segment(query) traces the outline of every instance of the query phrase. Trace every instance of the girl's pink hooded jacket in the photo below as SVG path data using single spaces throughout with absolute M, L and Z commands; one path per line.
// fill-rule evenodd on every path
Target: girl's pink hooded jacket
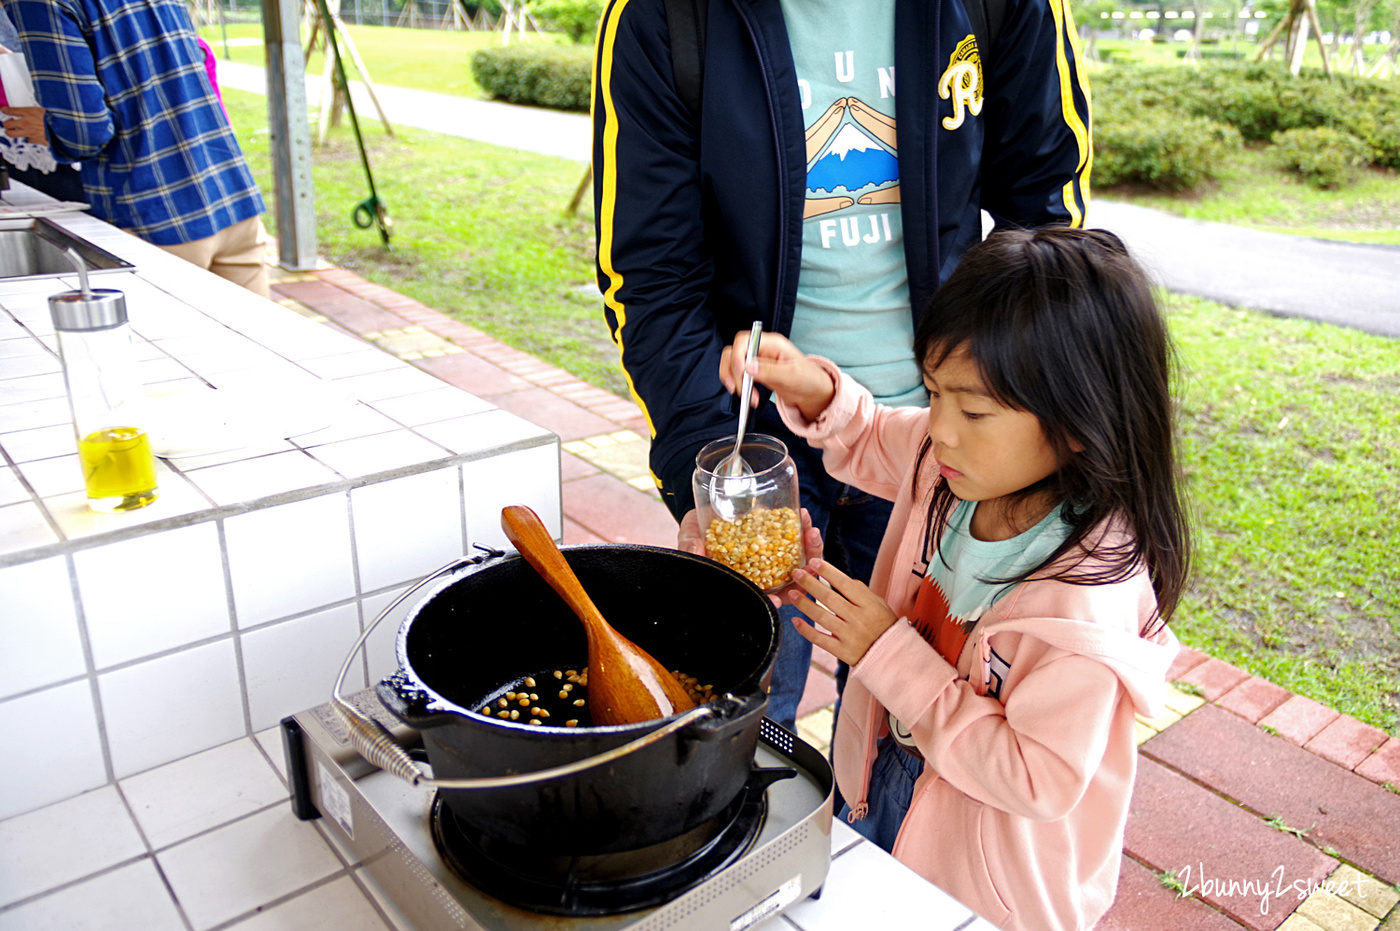
M 911 730 L 926 762 L 893 851 L 895 857 L 1000 927 L 1011 929 L 1089 929 L 1104 915 L 1115 896 L 1125 826 L 1136 769 L 1135 712 L 1150 718 L 1162 715 L 1167 671 L 1179 646 L 1164 624 L 1149 638 L 1140 633 L 1151 625 L 1155 598 L 1145 569 L 1118 583 L 1088 586 L 1045 580 L 1024 582 L 1001 598 L 978 622 L 954 669 L 907 623 L 922 577 L 915 571 L 924 547 L 924 518 L 932 491 L 940 478 L 931 454 L 913 474 L 928 423 L 926 409 L 879 407 L 866 391 L 824 359 L 817 359 L 838 381 L 837 395 L 814 423 L 791 406 L 779 405 L 787 425 L 822 450 L 829 474 L 896 503 L 870 583 L 901 617 L 853 667 L 844 691 L 834 741 L 836 779 L 855 819 L 863 818 L 877 741 L 887 732 L 887 710 Z

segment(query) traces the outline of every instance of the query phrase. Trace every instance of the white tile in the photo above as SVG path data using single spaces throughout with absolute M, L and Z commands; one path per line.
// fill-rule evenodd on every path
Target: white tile
M 83 492 L 84 486 L 82 467 L 77 454 L 75 450 L 71 454 L 18 464 L 19 471 L 36 494 L 43 498 L 71 492 Z
M 344 493 L 334 493 L 297 502 L 260 509 L 224 520 L 225 539 L 238 626 L 246 627 L 354 597 L 355 592 L 348 499 Z
M 71 412 L 66 398 L 37 399 L 4 405 L 6 431 L 26 431 L 34 429 L 63 425 L 72 436 Z
M 277 726 L 257 732 L 253 737 L 278 774 L 280 779 L 285 783 L 286 779 L 286 757 L 281 727 Z
M 53 530 L 39 505 L 31 501 L 0 507 L 0 554 L 22 552 L 41 546 L 60 542 L 60 537 Z
M 405 429 L 399 429 L 388 433 L 314 446 L 309 453 L 342 475 L 349 477 L 365 477 L 435 461 L 448 459 L 452 456 L 447 450 Z
M 375 684 L 384 678 L 397 672 L 396 641 L 403 620 L 421 595 L 420 593 L 407 599 L 399 605 L 376 626 L 367 639 L 364 650 L 368 664 L 369 685 Z M 406 590 L 407 586 L 401 586 L 386 592 L 364 598 L 362 605 L 363 624 L 369 625 L 401 594 Z
M 298 821 L 287 806 L 279 806 L 213 832 L 195 838 L 156 855 L 160 865 L 196 931 L 200 931 L 241 916 L 330 875 L 342 866 L 311 824 Z
M 119 786 L 150 845 L 159 850 L 206 830 L 225 824 L 287 799 L 287 789 L 252 738 L 242 738 L 121 781 Z
M 361 348 L 351 351 L 302 360 L 303 367 L 317 376 L 328 379 L 339 379 L 371 373 L 396 370 L 402 367 L 403 363 L 390 354 L 376 348 Z M 347 348 L 341 344 L 340 349 Z
M 283 493 L 331 484 L 341 479 L 336 473 L 299 450 L 295 450 L 187 472 L 191 481 L 220 505 L 233 505 Z
M 217 525 L 208 521 L 79 551 L 73 557 L 77 571 L 82 605 L 95 664 L 100 669 L 229 632 L 230 624 Z
M 510 412 L 497 409 L 467 416 L 423 425 L 415 428 L 417 432 L 459 454 L 466 455 L 496 450 L 509 445 L 537 442 L 554 434 Z
M 951 931 L 973 916 L 971 910 L 901 864 L 874 844 L 863 843 L 833 860 L 819 900 L 805 899 L 791 908 L 786 914 L 789 920 L 804 931 L 846 931 L 854 927 L 917 927 L 934 931 Z
M 351 500 L 361 591 L 372 591 L 419 577 L 461 556 L 465 550 L 461 526 L 461 498 L 457 468 L 445 468 L 352 489 Z
M 443 382 L 435 377 L 396 360 L 395 366 L 386 370 L 337 380 L 359 400 L 372 402 L 414 394 L 442 387 Z
M 64 799 L 108 782 L 90 682 L 83 680 L 0 702 L 0 746 L 6 747 L 3 779 L 0 777 L 0 817 L 6 817 Z
M 562 507 L 560 493 L 559 450 L 557 444 L 551 444 L 464 463 L 462 467 L 469 545 L 481 544 L 502 549 L 513 549 L 499 526 L 502 507 L 521 503 L 535 510 L 556 539 L 561 535 Z
M 66 560 L 60 556 L 0 569 L 0 642 L 5 646 L 0 652 L 0 698 L 47 685 L 82 674 L 85 670 L 81 640 L 73 604 Z
M 358 611 L 354 603 L 304 617 L 278 623 L 243 635 L 242 648 L 252 729 L 256 731 L 273 726 L 284 717 L 330 700 L 336 677 L 359 632 Z M 346 680 L 346 691 L 363 688 L 362 664 L 354 663 Z
M 290 440 L 303 449 L 314 449 L 320 446 L 347 440 L 384 434 L 401 428 L 397 422 L 363 403 L 346 404 L 344 411 L 338 412 L 333 421 L 318 429 L 314 427 L 310 432 L 299 432 Z
M 167 888 L 150 859 L 142 859 L 0 914 L 0 931 L 184 931 L 185 926 Z
M 76 880 L 145 854 L 147 849 L 114 787 L 105 787 L 0 823 L 0 905 L 11 903 Z
M 239 931 L 317 931 L 321 929 L 335 929 L 339 931 L 386 931 L 387 926 L 379 916 L 364 893 L 348 875 L 314 889 L 276 907 L 230 927 Z
M 18 474 L 14 469 L 7 466 L 0 466 L 0 506 L 30 501 L 32 496 L 20 479 Z
M 830 848 L 832 856 L 836 857 L 848 848 L 857 843 L 866 842 L 864 837 L 855 831 L 839 818 L 833 817 Z
M 3 381 L 3 396 L 0 396 L 0 405 L 9 405 L 36 400 L 57 399 L 66 405 L 66 389 L 62 374 L 58 372 L 44 374 L 16 377 L 6 375 L 0 377 Z
M 223 640 L 101 675 L 99 683 L 105 725 L 115 774 L 119 779 L 235 739 L 246 733 L 232 640 Z
M 431 391 L 374 402 L 374 407 L 398 422 L 408 426 L 415 426 L 468 416 L 494 409 L 494 405 L 456 387 L 446 386 Z
M 49 458 L 75 452 L 77 447 L 77 441 L 71 422 L 62 423 L 5 433 L 3 441 L 4 449 L 16 463 L 20 463 Z
M 96 513 L 89 508 L 85 493 L 79 488 L 68 493 L 44 498 L 44 505 L 69 540 L 79 540 L 133 527 L 145 526 L 154 531 L 162 524 L 173 524 L 175 519 L 209 510 L 210 502 L 183 477 L 172 470 L 164 460 L 156 459 L 157 499 L 145 507 L 116 514 Z

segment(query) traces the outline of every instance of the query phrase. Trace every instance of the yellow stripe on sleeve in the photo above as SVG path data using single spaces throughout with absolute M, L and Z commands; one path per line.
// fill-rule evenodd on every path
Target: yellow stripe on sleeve
M 1073 226 L 1083 226 L 1084 219 L 1075 190 L 1081 178 L 1086 175 L 1092 154 L 1088 129 L 1075 107 L 1070 67 L 1066 46 L 1066 34 L 1073 31 L 1072 17 L 1064 0 L 1048 0 L 1057 27 L 1056 48 L 1056 64 L 1059 75 L 1062 116 L 1077 140 L 1079 155 L 1074 178 L 1064 186 L 1062 196 Z M 1071 37 L 1069 41 L 1073 51 L 1075 40 Z
M 613 311 L 616 320 L 615 339 L 621 360 L 627 316 L 626 307 L 616 298 L 624 277 L 614 268 L 612 255 L 617 193 L 617 148 L 618 126 L 616 110 L 611 94 L 616 27 L 629 0 L 615 0 L 604 11 L 600 19 L 598 59 L 594 76 L 595 90 L 593 106 L 600 102 L 605 122 L 602 139 L 602 171 L 596 175 L 601 191 L 598 218 L 598 263 L 609 284 L 603 294 L 605 306 Z M 623 364 L 622 369 L 631 396 L 638 405 L 647 423 L 650 436 L 655 437 L 656 431 L 646 404 L 637 392 L 630 373 Z

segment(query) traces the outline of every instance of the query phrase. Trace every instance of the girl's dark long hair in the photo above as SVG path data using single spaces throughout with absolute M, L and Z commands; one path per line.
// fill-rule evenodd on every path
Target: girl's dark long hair
M 1161 622 L 1169 621 L 1183 591 L 1189 565 L 1189 527 L 1179 479 L 1172 394 L 1175 354 L 1148 278 L 1117 237 L 1105 231 L 1055 227 L 1031 231 L 1002 229 L 970 249 L 923 314 L 915 335 L 915 354 L 929 373 L 953 352 L 966 349 L 993 396 L 1003 405 L 1033 414 L 1064 465 L 1054 474 L 1017 494 L 1023 500 L 1046 493 L 1059 503 L 1071 530 L 1066 542 L 1042 563 L 1006 583 L 1044 576 L 1084 586 L 1122 580 L 1145 565 L 1155 592 Z M 930 508 L 931 527 L 943 527 L 957 501 L 946 482 L 936 486 Z M 1127 532 L 1121 543 L 1111 543 L 1095 530 L 1107 521 Z

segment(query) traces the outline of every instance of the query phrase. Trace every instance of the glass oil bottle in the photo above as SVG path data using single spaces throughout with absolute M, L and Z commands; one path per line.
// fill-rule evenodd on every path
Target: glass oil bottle
M 142 507 L 157 499 L 156 467 L 149 435 L 138 422 L 135 404 L 142 396 L 124 296 L 119 290 L 89 288 L 86 266 L 72 247 L 65 250 L 79 272 L 81 290 L 58 293 L 49 298 L 49 308 L 58 339 L 68 398 L 73 419 L 89 507 L 101 513 L 114 513 Z

